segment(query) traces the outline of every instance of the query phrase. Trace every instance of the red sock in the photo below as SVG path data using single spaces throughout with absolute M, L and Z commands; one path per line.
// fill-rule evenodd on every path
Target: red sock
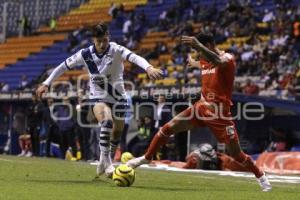
M 253 172 L 256 177 L 256 178 L 260 178 L 263 174 L 263 172 L 256 166 L 254 162 L 249 155 L 245 154 L 244 152 L 240 152 L 237 156 L 234 157 L 235 160 L 239 162 L 247 169 L 249 170 L 247 171 Z
M 152 140 L 148 148 L 146 153 L 145 154 L 145 158 L 148 160 L 152 160 L 152 159 L 154 155 L 158 150 L 160 147 L 167 143 L 168 139 L 171 134 L 170 129 L 168 124 L 166 124 L 158 131 Z

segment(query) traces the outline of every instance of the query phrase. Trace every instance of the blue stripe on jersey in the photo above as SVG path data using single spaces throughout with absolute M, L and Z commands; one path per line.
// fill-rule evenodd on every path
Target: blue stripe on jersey
M 121 93 L 110 84 L 106 82 L 105 84 L 104 82 L 100 84 L 97 84 L 100 88 L 104 90 L 104 89 L 108 89 L 106 90 L 108 94 L 114 98 L 116 100 L 122 102 L 127 102 L 126 99 L 124 99 Z M 104 87 L 107 86 L 106 88 Z
M 91 74 L 99 74 L 99 72 L 97 66 L 94 61 L 93 59 L 90 51 L 89 48 L 85 48 L 87 49 L 82 50 L 81 55 L 82 53 L 82 56 L 88 67 L 88 71 L 89 70 Z
M 118 101 L 123 102 L 127 102 L 127 100 L 123 98 L 122 94 L 119 93 L 118 90 L 115 89 L 111 84 L 107 83 L 107 90 L 108 94 L 109 94 L 115 99 Z
M 66 61 L 64 61 L 64 63 L 68 70 L 72 70 L 71 69 L 68 65 Z
M 133 54 L 131 53 L 130 53 L 126 56 L 126 60 L 129 61 L 129 57 Z
M 84 59 L 86 63 L 91 74 L 100 74 L 98 70 L 97 66 L 94 61 L 92 57 L 92 55 L 89 48 L 86 48 L 81 52 Z M 116 100 L 122 102 L 126 101 L 127 100 L 123 98 L 122 94 L 120 94 L 118 90 L 117 90 L 110 84 L 106 82 L 107 83 L 98 84 L 97 84 L 100 88 L 104 90 L 105 88 L 105 84 L 107 85 L 107 90 L 108 94 L 114 98 Z M 104 56 L 106 52 L 107 53 L 110 47 L 110 45 L 105 52 L 103 54 Z

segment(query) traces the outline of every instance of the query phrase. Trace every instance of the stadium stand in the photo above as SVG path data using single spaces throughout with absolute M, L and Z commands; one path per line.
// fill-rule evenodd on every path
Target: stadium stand
M 210 1 L 206 0 L 200 1 L 175 1 L 171 0 L 157 1 L 151 1 L 147 2 L 143 0 L 131 1 L 113 1 L 117 4 L 121 2 L 125 5 L 125 14 L 120 18 L 112 18 L 108 15 L 108 11 L 111 5 L 111 1 L 99 2 L 95 0 L 91 0 L 58 19 L 57 31 L 73 31 L 77 29 L 82 25 L 93 24 L 97 23 L 99 18 L 105 21 L 111 21 L 110 28 L 112 39 L 121 43 L 128 44 L 128 39 L 122 31 L 124 22 L 129 19 L 132 12 L 136 16 L 144 15 L 146 22 L 143 26 L 141 38 L 137 38 L 137 44 L 132 47 L 142 55 L 146 55 L 155 48 L 160 41 L 170 50 L 161 54 L 156 58 L 152 58 L 150 61 L 153 65 L 161 67 L 165 70 L 167 79 L 156 83 L 163 85 L 199 83 L 199 79 L 197 75 L 199 71 L 189 71 L 183 67 L 186 52 L 176 52 L 176 49 L 183 49 L 176 39 L 179 35 L 191 33 L 206 29 L 213 31 L 218 37 L 218 46 L 223 49 L 235 52 L 238 64 L 236 83 L 236 92 L 244 92 L 247 88 L 250 93 L 287 99 L 295 99 L 295 96 L 299 95 L 299 68 L 297 65 L 298 60 L 296 57 L 294 63 L 289 62 L 285 64 L 292 67 L 279 68 L 285 55 L 281 56 L 282 59 L 270 60 L 274 57 L 278 50 L 282 51 L 281 47 L 291 46 L 294 40 L 292 35 L 284 34 L 288 31 L 283 32 L 282 35 L 277 34 L 281 26 L 287 30 L 291 30 L 291 23 L 283 20 L 291 16 L 295 21 L 297 10 L 295 6 L 300 2 L 299 0 L 295 0 L 290 3 L 286 4 L 271 0 L 251 2 L 250 6 L 234 4 L 229 3 L 233 1 Z M 152 84 L 144 74 L 137 76 L 130 76 L 132 80 L 134 79 L 143 86 L 151 86 Z M 77 74 L 85 73 L 84 71 L 78 71 L 65 74 L 60 80 L 67 80 L 72 77 L 76 78 Z M 71 55 L 65 48 L 60 53 L 56 59 L 54 53 L 50 60 L 56 60 L 58 65 L 60 61 L 60 55 Z M 127 63 L 126 64 L 127 71 L 137 73 L 134 67 Z M 267 60 L 262 60 L 262 57 L 268 49 L 271 53 Z M 45 26 L 39 29 L 40 32 L 48 32 L 51 30 Z M 268 19 L 268 16 L 276 16 L 280 16 L 280 20 Z M 281 10 L 287 10 L 290 9 L 290 14 L 283 14 Z M 240 17 L 237 24 L 232 22 L 238 16 Z M 268 59 L 270 63 L 272 70 L 268 69 Z M 174 15 L 177 16 L 170 21 L 169 17 Z M 277 43 L 281 41 L 288 43 L 283 45 Z M 221 28 L 215 28 L 218 21 Z M 15 82 L 10 88 L 15 88 L 17 84 Z M 206 20 L 209 16 L 211 20 L 208 24 Z M 244 6 L 244 9 L 237 10 L 240 6 Z M 259 35 L 253 35 L 254 29 Z M 240 26 L 247 22 L 248 26 Z M 257 45 L 256 41 L 260 41 L 261 45 Z M 42 54 L 40 58 L 44 59 L 46 57 Z M 40 54 L 36 54 L 36 59 L 38 59 Z M 218 15 L 211 16 L 217 11 Z M 282 74 L 287 71 L 290 75 Z M 250 61 L 253 57 L 256 62 Z M 164 20 L 169 23 L 163 24 Z M 83 19 L 90 18 L 90 21 Z M 68 44 L 66 39 L 64 44 Z M 258 70 L 260 66 L 263 70 Z M 275 27 L 271 28 L 272 23 Z M 272 48 L 265 48 L 269 46 Z
M 4 49 L 7 51 L 1 51 L 0 56 L 0 69 L 3 69 L 0 72 L 1 81 L 9 85 L 10 90 L 18 88 L 21 76 L 26 75 L 29 82 L 36 78 L 45 70 L 45 66 L 54 66 L 70 55 L 67 51 L 65 47 L 68 46 L 68 40 L 63 41 L 66 37 L 66 34 L 57 34 L 57 33 L 49 35 L 52 30 L 48 27 L 44 27 L 37 31 L 41 33 L 46 33 L 46 35 L 26 37 L 8 39 L 4 44 L 0 45 L 0 49 Z M 78 8 L 73 10 L 65 15 L 62 16 L 58 19 L 56 31 L 58 32 L 62 31 L 75 30 L 83 25 L 85 26 L 97 24 L 100 20 L 107 21 L 112 20 L 107 11 L 110 5 L 110 1 L 101 1 L 93 0 L 83 4 Z M 132 1 L 114 1 L 117 3 L 123 3 L 125 10 L 130 10 L 139 4 L 144 4 L 148 1 L 142 0 L 136 0 Z M 50 6 L 46 3 L 41 3 L 41 10 L 46 6 Z M 56 41 L 62 41 L 52 46 L 51 45 Z M 26 59 L 16 64 L 17 61 L 22 59 Z M 65 76 L 58 80 L 66 80 Z M 4 70 L 5 65 L 11 65 Z M 48 47 L 50 47 L 43 50 L 41 49 Z M 48 12 L 44 12 L 47 16 Z M 32 54 L 35 55 L 28 56 Z M 19 48 L 22 47 L 26 48 Z
M 29 1 L 24 1 L 20 2 L 14 1 L 1 1 L 0 6 L 0 13 L 3 13 L 4 9 L 4 3 L 7 3 L 7 35 L 12 36 L 18 35 L 19 33 L 20 21 L 22 17 L 22 14 L 28 18 L 32 30 L 35 30 L 43 24 L 48 24 L 51 17 L 55 18 L 69 11 L 70 9 L 75 8 L 86 0 L 70 0 L 66 1 L 44 0 L 31 0 Z M 0 26 L 0 34 L 2 31 L 2 26 Z M 1 14 L 0 19 L 4 21 Z

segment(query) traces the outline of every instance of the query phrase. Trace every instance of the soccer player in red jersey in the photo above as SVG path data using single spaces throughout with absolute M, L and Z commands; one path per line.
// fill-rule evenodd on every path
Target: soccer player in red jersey
M 254 173 L 263 191 L 268 191 L 272 188 L 265 174 L 255 164 L 249 155 L 245 154 L 240 148 L 238 134 L 234 122 L 230 119 L 231 115 L 230 111 L 231 101 L 234 79 L 235 68 L 236 66 L 233 55 L 220 50 L 215 46 L 213 34 L 204 32 L 197 35 L 197 37 L 182 36 L 181 41 L 194 49 L 200 54 L 201 60 L 198 62 L 189 57 L 188 61 L 188 65 L 196 65 L 201 68 L 201 76 L 202 84 L 201 99 L 191 106 L 176 116 L 159 130 L 151 142 L 144 156 L 128 161 L 127 165 L 134 168 L 151 162 L 153 156 L 161 146 L 165 144 L 171 135 L 186 131 L 197 127 L 201 127 L 205 126 L 209 127 L 219 142 L 226 144 L 226 148 L 233 159 L 242 164 L 245 168 Z

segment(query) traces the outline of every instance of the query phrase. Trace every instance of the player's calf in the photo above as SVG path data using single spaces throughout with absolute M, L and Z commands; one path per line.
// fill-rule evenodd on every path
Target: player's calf
M 113 125 L 113 121 L 111 120 L 104 120 L 98 124 L 101 126 L 100 131 L 100 138 L 99 142 L 100 152 L 100 156 L 99 163 L 97 167 L 97 176 L 98 176 L 104 173 L 108 176 L 110 176 L 112 173 L 114 169 L 112 165 L 111 157 L 110 156 L 110 136 L 112 131 Z
M 240 153 L 232 157 L 237 161 L 240 162 L 248 171 L 253 172 L 256 177 L 258 182 L 262 189 L 262 191 L 269 191 L 273 188 L 272 187 L 270 183 L 264 173 L 264 172 L 259 169 L 254 162 L 251 157 L 243 152 L 240 152 Z

